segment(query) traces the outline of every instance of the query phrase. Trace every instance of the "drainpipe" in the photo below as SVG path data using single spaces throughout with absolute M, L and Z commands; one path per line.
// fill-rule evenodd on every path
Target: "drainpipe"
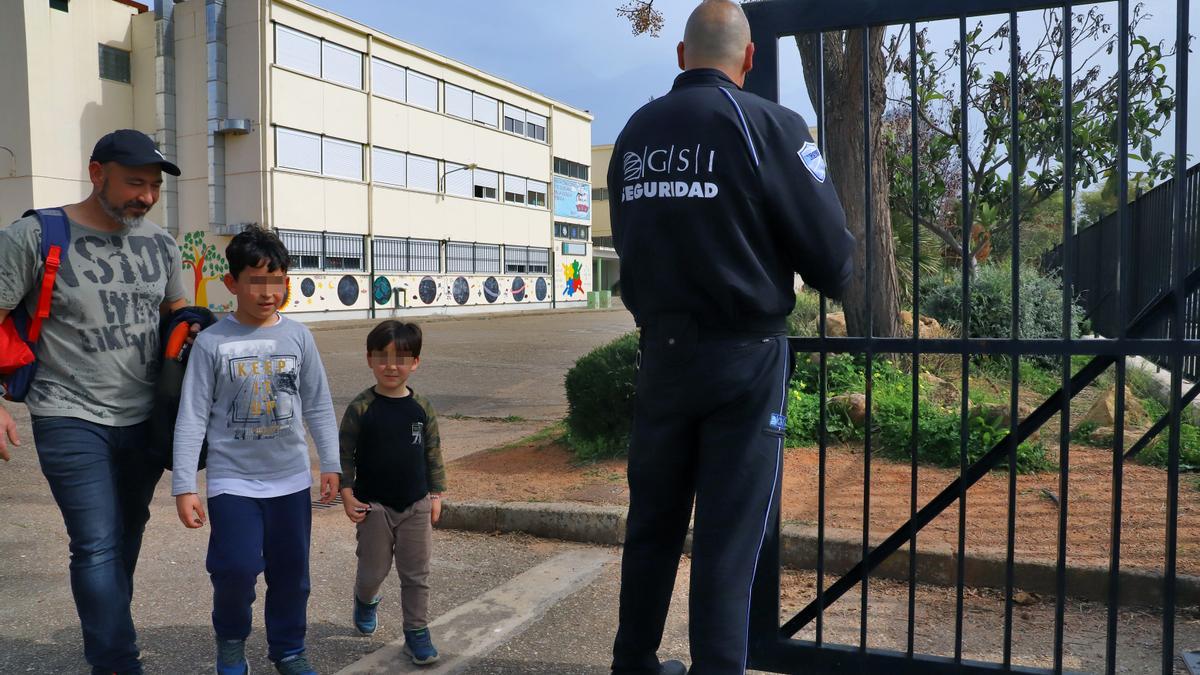
M 376 305 L 374 289 L 376 272 L 373 252 L 374 236 L 373 222 L 374 218 L 373 200 L 374 190 L 372 153 L 373 143 L 373 101 L 372 97 L 373 85 L 371 78 L 371 60 L 373 53 L 373 35 L 367 33 L 367 52 L 362 65 L 364 71 L 363 75 L 364 89 L 367 99 L 367 142 L 364 148 L 364 160 L 367 182 L 367 235 L 364 242 L 364 258 L 367 263 L 368 279 L 369 313 L 370 318 L 376 318 Z
M 207 83 L 207 128 L 208 162 L 208 209 L 209 231 L 225 233 L 226 217 L 225 137 L 217 131 L 228 115 L 227 43 L 226 30 L 226 0 L 205 0 Z
M 158 0 L 155 10 L 155 140 L 164 156 L 178 164 L 176 118 L 175 40 L 173 15 L 175 0 Z M 178 237 L 180 233 L 178 202 L 178 177 L 165 174 L 159 200 L 163 210 L 163 227 L 173 236 Z

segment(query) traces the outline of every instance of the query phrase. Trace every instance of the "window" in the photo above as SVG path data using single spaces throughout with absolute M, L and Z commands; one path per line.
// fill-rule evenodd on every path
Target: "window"
M 529 180 L 527 191 L 527 203 L 531 206 L 546 207 L 547 185 L 545 182 Z
M 480 94 L 476 93 L 473 96 L 473 119 L 478 122 L 485 124 L 492 127 L 497 127 L 498 105 L 497 100 Z
M 322 137 L 322 174 L 329 176 L 361 181 L 363 177 L 362 144 L 339 140 L 327 137 Z
M 323 245 L 323 233 L 288 231 L 281 230 L 277 233 L 288 250 L 289 254 L 289 270 L 320 270 Z
M 444 185 L 445 194 L 463 197 L 471 197 L 474 192 L 472 174 L 472 170 L 467 169 L 465 165 L 445 162 Z
M 275 28 L 275 63 L 316 77 L 321 77 L 321 42 L 319 38 L 277 24 Z
M 472 93 L 468 90 L 449 83 L 445 83 L 444 88 L 444 107 L 446 114 L 469 120 L 472 118 Z
M 321 173 L 321 138 L 317 135 L 285 128 L 276 127 L 276 166 L 317 173 Z
M 564 242 L 562 245 L 562 250 L 564 255 L 576 255 L 581 256 L 586 255 L 587 249 L 587 245 L 584 243 L 578 243 Z
M 549 250 L 543 248 L 505 246 L 505 273 L 510 274 L 535 273 L 546 273 L 548 269 L 549 257 Z
M 364 271 L 363 261 L 364 237 L 359 235 L 325 234 L 324 269 L 334 271 Z
M 555 222 L 555 236 L 560 238 L 581 240 L 588 241 L 588 226 L 562 222 Z
M 500 245 L 486 244 L 475 244 L 475 272 L 497 274 L 501 272 L 500 257 Z
M 589 167 L 581 164 L 557 157 L 554 157 L 554 173 L 586 181 L 588 181 Z
M 440 247 L 439 242 L 432 240 L 413 239 L 388 237 L 376 237 L 373 241 L 374 266 L 377 271 L 396 272 L 440 272 Z
M 526 112 L 526 123 L 525 136 L 542 142 L 546 142 L 546 134 L 547 126 L 545 117 L 531 112 Z
M 436 192 L 438 187 L 437 172 L 437 161 L 432 159 L 410 154 L 407 159 L 407 183 L 408 187 L 432 192 Z
M 377 272 L 396 272 L 407 271 L 407 257 L 408 241 L 404 239 L 388 237 L 374 237 L 372 243 L 372 252 L 374 268 Z
M 131 83 L 130 52 L 100 43 L 98 47 L 99 53 L 99 76 L 104 79 L 125 83 Z
M 471 173 L 473 174 L 474 196 L 477 198 L 493 200 L 497 199 L 498 185 L 498 173 L 482 169 L 476 169 Z
M 371 62 L 372 71 L 371 78 L 371 86 L 374 94 L 400 101 L 404 101 L 406 96 L 405 75 L 405 68 L 380 59 L 372 57 Z
M 548 273 L 549 268 L 550 250 L 543 248 L 530 248 L 528 256 L 528 273 Z
M 377 147 L 372 149 L 372 180 L 377 183 L 402 187 L 406 185 L 407 165 L 406 154 Z
M 322 41 L 322 77 L 327 80 L 349 86 L 358 89 L 362 89 L 362 55 L 357 51 L 326 41 Z
M 474 245 L 468 243 L 448 242 L 446 247 L 447 265 L 447 273 L 474 273 Z
M 435 240 L 428 240 L 410 239 L 408 243 L 408 259 L 409 271 L 416 272 L 441 272 L 440 243 Z
M 609 198 L 609 191 L 607 187 L 602 188 L 592 188 L 592 197 L 593 201 L 607 201 Z
M 438 108 L 437 82 L 435 79 L 408 69 L 406 80 L 407 92 L 406 101 L 412 104 L 435 112 Z
M 528 181 L 524 178 L 506 175 L 504 178 L 504 193 L 506 202 L 518 203 L 525 204 Z
M 528 272 L 528 260 L 529 252 L 527 247 L 519 247 L 505 246 L 505 274 L 519 274 Z
M 57 10 L 63 12 L 69 12 L 69 4 L 68 0 L 50 0 L 49 3 L 51 9 Z
M 508 132 L 520 135 L 525 135 L 525 130 L 526 110 L 505 103 L 503 106 L 504 118 L 504 130 Z

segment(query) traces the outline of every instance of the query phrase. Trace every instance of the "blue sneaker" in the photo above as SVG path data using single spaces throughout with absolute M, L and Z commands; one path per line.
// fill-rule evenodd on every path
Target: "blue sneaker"
M 361 633 L 365 635 L 371 635 L 378 629 L 377 609 L 382 597 L 378 596 L 370 603 L 361 602 L 355 594 L 354 598 L 353 619 L 356 629 Z
M 245 640 L 225 640 L 216 638 L 217 654 L 215 671 L 217 675 L 249 675 L 250 667 L 245 657 L 244 649 L 245 645 Z
M 422 629 L 404 630 L 405 640 L 404 651 L 411 657 L 414 664 L 419 665 L 426 665 L 436 662 L 439 658 L 438 652 L 432 643 L 429 628 L 420 628 Z
M 317 675 L 316 671 L 309 663 L 304 652 L 284 657 L 275 663 L 276 671 L 282 675 Z

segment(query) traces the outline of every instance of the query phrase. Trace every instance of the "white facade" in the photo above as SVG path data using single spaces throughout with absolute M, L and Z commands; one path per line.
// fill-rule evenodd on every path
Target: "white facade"
M 26 0 L 0 9 L 1 55 L 47 67 L 40 53 L 66 36 L 81 46 L 65 73 L 53 72 L 54 78 L 89 82 L 51 106 L 33 103 L 50 76 L 28 70 L 14 90 L 31 92 L 28 107 L 1 100 L 0 145 L 15 144 L 16 175 L 6 182 L 0 170 L 1 217 L 10 220 L 30 205 L 45 206 L 77 200 L 87 194 L 86 157 L 96 139 L 108 130 L 130 126 L 151 133 L 184 172 L 176 183 L 170 181 L 152 217 L 177 233 L 196 302 L 220 310 L 232 305 L 219 280 L 227 268 L 222 255 L 229 236 L 249 222 L 277 228 L 293 254 L 288 310 L 303 319 L 432 312 L 584 302 L 591 285 L 590 206 L 590 114 L 297 0 L 185 0 L 148 12 L 115 0 L 70 0 L 67 12 L 47 8 L 46 0 Z M 108 41 L 129 53 L 131 82 L 118 84 L 97 76 L 96 43 Z M 63 174 L 67 186 L 54 192 L 37 175 Z M 72 138 L 36 133 L 38 127 L 81 130 Z M 30 171 L 30 156 L 54 163 L 53 172 Z

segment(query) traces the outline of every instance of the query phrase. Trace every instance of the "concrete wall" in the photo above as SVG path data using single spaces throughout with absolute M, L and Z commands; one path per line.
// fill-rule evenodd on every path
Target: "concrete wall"
M 70 12 L 55 11 L 44 0 L 10 0 L 0 4 L 0 59 L 5 65 L 0 76 L 0 114 L 0 144 L 16 153 L 16 177 L 8 176 L 12 166 L 8 153 L 0 149 L 0 222 L 10 222 L 28 207 L 59 205 L 78 201 L 91 192 L 86 165 L 92 149 L 99 137 L 113 129 L 134 127 L 134 84 L 100 79 L 98 45 L 104 44 L 131 52 L 131 76 L 140 77 L 144 74 L 144 51 L 135 40 L 132 18 L 138 10 L 109 0 L 77 0 L 69 4 Z

